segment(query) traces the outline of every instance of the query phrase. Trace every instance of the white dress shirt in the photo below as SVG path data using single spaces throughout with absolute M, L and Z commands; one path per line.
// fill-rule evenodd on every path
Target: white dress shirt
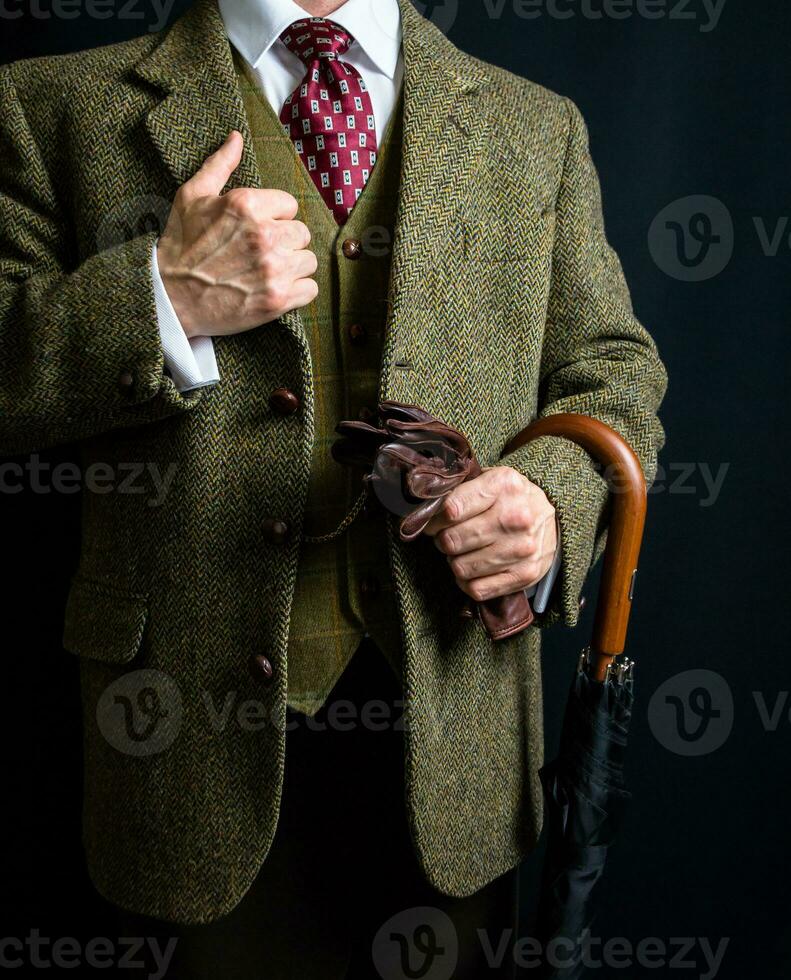
M 286 99 L 302 81 L 306 71 L 304 63 L 283 44 L 279 36 L 289 25 L 310 15 L 292 0 L 219 0 L 219 8 L 228 38 L 253 71 L 266 98 L 278 117 Z M 328 18 L 349 31 L 355 40 L 342 59 L 355 67 L 364 79 L 371 98 L 379 139 L 384 134 L 402 85 L 403 65 L 401 19 L 397 0 L 347 0 Z M 166 291 L 159 272 L 155 244 L 151 259 L 155 299 L 165 364 L 177 389 L 185 391 L 219 382 L 219 376 L 212 337 L 187 338 Z M 527 590 L 536 612 L 544 612 L 561 563 L 560 534 L 552 568 L 537 585 Z

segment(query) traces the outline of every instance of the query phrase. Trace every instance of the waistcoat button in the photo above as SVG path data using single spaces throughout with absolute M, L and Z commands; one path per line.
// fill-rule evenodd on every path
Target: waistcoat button
M 362 324 L 351 324 L 348 329 L 348 333 L 351 343 L 357 346 L 363 345 L 367 339 L 367 330 Z
M 289 415 L 294 413 L 300 408 L 300 401 L 296 394 L 290 390 L 284 387 L 278 387 L 269 395 L 269 403 L 272 409 L 282 415 Z
M 342 245 L 342 251 L 344 256 L 348 259 L 358 259 L 362 253 L 362 245 L 359 239 L 349 238 L 344 241 Z

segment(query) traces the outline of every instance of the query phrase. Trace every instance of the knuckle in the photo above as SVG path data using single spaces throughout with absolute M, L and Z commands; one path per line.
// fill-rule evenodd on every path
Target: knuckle
M 275 223 L 265 220 L 256 226 L 262 246 L 263 251 L 267 253 L 271 253 L 275 252 L 278 244 L 278 238 L 277 229 Z
M 464 581 L 470 578 L 470 572 L 465 561 L 457 557 L 451 559 L 449 562 L 450 567 L 455 577 L 460 580 Z
M 297 214 L 299 205 L 294 196 L 285 191 L 277 189 L 266 189 L 266 202 L 267 206 L 270 211 L 285 214 L 292 218 Z
M 522 492 L 524 488 L 524 477 L 514 469 L 510 467 L 501 467 L 501 477 L 503 489 L 511 493 Z
M 188 184 L 183 184 L 178 187 L 172 202 L 177 209 L 184 209 L 190 201 L 192 196 L 190 188 Z
M 437 535 L 437 542 L 440 550 L 449 555 L 453 555 L 457 553 L 459 549 L 458 535 L 452 529 L 444 529 Z
M 259 253 L 257 264 L 258 269 L 265 279 L 273 279 L 279 274 L 280 268 L 280 263 L 277 256 L 270 250 L 265 249 Z
M 302 247 L 306 249 L 312 240 L 312 236 L 308 226 L 301 221 L 295 221 L 295 229 L 297 234 L 297 238 L 304 243 Z
M 288 299 L 286 291 L 281 285 L 273 283 L 269 283 L 263 291 L 266 305 L 270 310 L 280 310 L 286 307 Z
M 448 520 L 454 521 L 457 519 L 459 512 L 459 507 L 458 503 L 452 494 L 445 498 L 442 505 L 441 512 Z
M 520 546 L 520 554 L 523 559 L 530 561 L 532 561 L 539 552 L 538 543 L 535 537 L 532 533 L 528 533 L 521 538 Z
M 292 195 L 290 193 L 281 191 L 284 201 L 284 205 L 289 211 L 293 218 L 298 213 L 299 205 L 297 199 Z
M 223 197 L 226 209 L 232 214 L 239 217 L 250 217 L 253 212 L 253 203 L 255 195 L 254 189 L 246 188 L 234 188 L 226 193 Z
M 524 506 L 512 505 L 503 505 L 500 509 L 498 517 L 498 522 L 501 530 L 505 533 L 524 532 L 529 531 L 531 524 L 530 518 L 526 508 Z

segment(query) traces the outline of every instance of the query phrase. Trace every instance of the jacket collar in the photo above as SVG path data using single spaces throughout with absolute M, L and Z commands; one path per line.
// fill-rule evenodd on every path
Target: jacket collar
M 294 21 L 307 19 L 308 15 L 294 0 L 217 0 L 227 36 L 249 64 L 255 68 L 283 31 Z M 393 79 L 395 73 L 401 41 L 400 12 L 397 0 L 348 0 L 328 18 L 349 31 L 370 62 L 380 72 Z

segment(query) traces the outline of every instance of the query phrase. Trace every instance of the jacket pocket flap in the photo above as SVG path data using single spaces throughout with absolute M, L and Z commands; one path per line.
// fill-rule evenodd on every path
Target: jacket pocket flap
M 125 663 L 133 659 L 139 648 L 148 614 L 148 601 L 146 596 L 120 591 L 99 583 L 76 577 L 72 583 L 67 601 L 63 637 L 63 645 L 68 651 L 81 657 L 111 663 Z

